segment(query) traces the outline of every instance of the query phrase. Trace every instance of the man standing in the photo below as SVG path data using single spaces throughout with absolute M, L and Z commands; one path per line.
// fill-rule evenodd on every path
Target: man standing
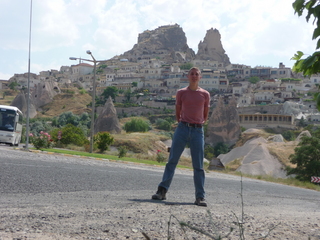
M 171 184 L 177 164 L 184 149 L 187 143 L 189 143 L 193 168 L 193 174 L 195 190 L 196 205 L 206 207 L 207 205 L 205 198 L 204 184 L 205 180 L 205 175 L 203 167 L 204 151 L 204 138 L 203 125 L 207 119 L 210 105 L 210 94 L 205 90 L 199 87 L 199 82 L 201 78 L 201 71 L 197 68 L 194 67 L 189 70 L 188 74 L 189 86 L 178 90 L 176 96 L 176 120 L 179 122 L 173 137 L 172 144 L 168 161 L 166 165 L 162 180 L 162 181 L 158 186 L 158 190 L 152 197 L 152 199 L 159 200 L 166 200 L 166 194 Z

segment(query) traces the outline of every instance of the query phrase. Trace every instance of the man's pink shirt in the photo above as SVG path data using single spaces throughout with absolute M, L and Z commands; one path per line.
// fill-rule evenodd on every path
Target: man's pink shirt
M 176 105 L 180 105 L 181 107 L 181 112 L 180 121 L 191 123 L 202 124 L 205 122 L 204 115 L 204 108 L 205 106 L 210 107 L 210 96 L 209 92 L 201 88 L 198 88 L 198 90 L 194 91 L 190 89 L 187 87 L 180 89 L 177 91 L 176 98 Z

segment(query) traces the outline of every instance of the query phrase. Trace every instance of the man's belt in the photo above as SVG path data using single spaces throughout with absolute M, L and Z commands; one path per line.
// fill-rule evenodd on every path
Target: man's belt
M 203 124 L 190 123 L 181 121 L 181 123 L 189 127 L 200 128 L 204 127 L 203 126 Z

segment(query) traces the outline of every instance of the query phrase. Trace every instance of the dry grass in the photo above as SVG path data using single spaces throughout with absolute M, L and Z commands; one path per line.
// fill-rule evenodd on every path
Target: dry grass
M 262 137 L 266 139 L 273 134 L 268 133 L 262 129 L 257 129 L 253 132 L 246 132 L 248 133 L 243 132 L 240 137 L 240 138 L 237 142 L 235 146 L 236 147 L 240 147 L 244 145 L 247 141 L 252 139 L 255 138 Z
M 11 104 L 14 99 L 19 93 L 19 91 L 7 90 L 0 90 L 0 105 L 11 105 Z M 5 92 L 5 97 L 4 95 Z
M 42 112 L 38 111 L 37 117 L 53 117 L 58 116 L 64 112 L 71 112 L 78 115 L 84 113 L 82 112 L 86 112 L 90 113 L 91 109 L 87 108 L 87 105 L 91 103 L 92 101 L 92 97 L 87 93 L 85 93 L 81 94 L 77 88 L 69 88 L 68 90 L 73 93 L 64 92 L 55 96 L 53 101 L 50 103 L 42 107 Z
M 290 162 L 289 157 L 290 155 L 295 153 L 294 149 L 297 147 L 297 142 L 276 142 L 278 143 L 273 142 L 272 143 L 268 143 L 267 147 L 270 153 L 271 154 L 277 158 L 284 166 L 295 167 L 297 166 L 291 163 Z
M 142 154 L 148 154 L 152 155 L 157 153 L 157 149 L 164 153 L 168 151 L 167 150 L 166 146 L 160 141 L 164 141 L 168 139 L 168 137 L 163 135 L 159 135 L 149 132 L 143 133 L 137 132 L 133 132 L 135 133 L 130 133 L 114 134 L 113 136 L 115 140 L 113 146 L 117 147 L 122 146 L 126 146 L 128 150 L 129 150 L 135 153 Z
M 239 168 L 237 167 L 240 167 L 242 163 L 243 157 L 242 158 L 238 158 L 228 163 L 225 167 L 226 171 L 235 171 Z

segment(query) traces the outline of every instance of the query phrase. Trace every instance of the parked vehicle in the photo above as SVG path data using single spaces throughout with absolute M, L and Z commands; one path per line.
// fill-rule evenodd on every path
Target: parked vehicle
M 12 146 L 18 146 L 21 140 L 22 128 L 22 121 L 23 115 L 21 111 L 16 107 L 12 106 L 0 105 L 0 143 L 3 143 L 8 144 Z

